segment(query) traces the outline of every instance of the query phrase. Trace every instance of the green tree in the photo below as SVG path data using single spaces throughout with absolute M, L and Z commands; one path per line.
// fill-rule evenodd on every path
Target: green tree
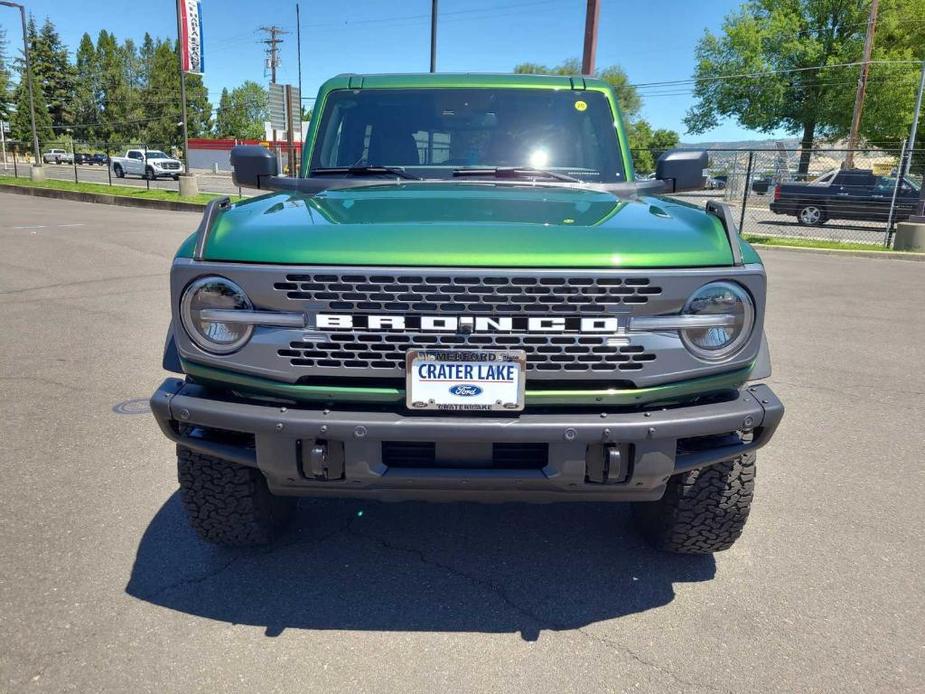
M 798 171 L 807 172 L 814 139 L 843 137 L 849 129 L 858 71 L 857 65 L 844 65 L 861 60 L 870 0 L 749 0 L 725 18 L 720 35 L 707 31 L 697 45 L 694 95 L 696 102 L 684 119 L 688 132 L 699 135 L 717 126 L 722 120 L 730 117 L 746 128 L 768 133 L 780 129 L 801 136 L 802 154 Z M 900 122 L 912 120 L 895 111 L 911 101 L 911 75 L 897 81 L 897 77 L 910 73 L 909 67 L 874 65 L 861 129 L 871 140 L 897 136 Z M 897 35 L 908 36 L 916 23 L 908 21 L 909 9 L 917 5 L 919 14 L 925 14 L 922 0 L 885 0 L 881 12 L 882 31 L 878 35 L 874 60 L 897 58 Z M 904 55 L 925 50 L 921 41 L 910 40 Z M 920 23 L 915 31 L 922 32 Z
M 216 115 L 216 133 L 217 137 L 245 139 L 261 139 L 265 136 L 264 123 L 268 118 L 268 91 L 261 85 L 252 81 L 247 81 L 230 91 L 223 89 Z
M 11 75 L 7 63 L 7 56 L 6 52 L 7 46 L 6 34 L 4 29 L 0 26 L 0 120 L 8 121 L 13 110 L 14 102 L 11 87 Z
M 68 51 L 51 20 L 47 17 L 30 47 L 34 75 L 43 92 L 50 113 L 53 126 L 59 132 L 74 122 L 72 108 L 76 76 L 74 67 L 70 62 Z
M 179 55 L 175 43 L 165 40 L 157 40 L 152 51 L 141 99 L 144 106 L 144 122 L 143 137 L 148 142 L 160 147 L 179 146 L 182 140 L 179 76 Z M 190 137 L 200 137 L 208 134 L 212 127 L 212 106 L 208 99 L 208 94 L 201 77 L 197 75 L 186 75 L 187 129 Z
M 99 137 L 100 123 L 102 114 L 100 106 L 101 79 L 98 59 L 95 46 L 89 34 L 84 32 L 75 55 L 75 67 L 78 78 L 75 82 L 74 98 L 72 106 L 74 125 L 74 135 L 77 140 L 92 141 Z
M 655 170 L 655 164 L 660 156 L 665 152 L 679 145 L 679 136 L 677 132 L 667 129 L 659 129 L 653 130 L 648 122 L 642 118 L 628 125 L 628 136 L 633 154 L 635 168 L 637 173 L 649 173 Z
M 24 59 L 19 59 L 15 61 L 18 73 L 18 82 L 12 96 L 16 109 L 11 118 L 11 133 L 13 138 L 20 141 L 24 149 L 32 150 L 32 131 L 30 111 L 30 97 Z M 33 71 L 34 108 L 36 131 L 40 143 L 54 140 L 54 132 L 52 128 L 52 121 L 39 76 Z M 30 52 L 30 58 L 38 46 L 39 38 L 34 19 L 30 14 L 27 26 L 27 34 Z
M 595 76 L 607 82 L 613 86 L 617 94 L 619 103 L 624 116 L 628 121 L 632 121 L 638 114 L 641 109 L 642 101 L 635 87 L 631 85 L 624 70 L 619 65 L 612 65 L 595 72 Z M 533 63 L 521 63 L 515 66 L 514 73 L 521 74 L 581 75 L 581 62 L 576 58 L 571 58 L 554 67 Z
M 114 35 L 105 30 L 101 30 L 96 40 L 96 56 L 99 79 L 98 104 L 100 111 L 100 120 L 96 135 L 118 146 L 134 144 L 130 141 L 136 137 L 138 126 L 132 102 L 136 100 L 137 92 L 132 86 L 125 64 L 125 56 Z

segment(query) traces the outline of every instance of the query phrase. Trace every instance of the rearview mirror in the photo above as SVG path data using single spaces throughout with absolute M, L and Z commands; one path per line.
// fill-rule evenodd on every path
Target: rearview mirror
M 261 186 L 261 180 L 278 175 L 278 162 L 274 154 L 265 148 L 257 145 L 239 145 L 232 148 L 230 157 L 233 170 L 233 182 L 238 186 L 258 188 L 266 188 L 268 181 L 264 180 Z
M 667 193 L 674 193 L 695 190 L 701 190 L 706 187 L 707 169 L 709 165 L 709 154 L 703 150 L 672 150 L 660 156 L 656 165 L 656 178 L 667 183 Z

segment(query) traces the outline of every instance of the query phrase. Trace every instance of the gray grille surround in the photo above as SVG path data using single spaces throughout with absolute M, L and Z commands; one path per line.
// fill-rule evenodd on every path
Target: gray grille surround
M 762 265 L 713 268 L 581 270 L 567 269 L 420 268 L 287 266 L 199 261 L 176 259 L 170 276 L 176 340 L 181 356 L 196 363 L 289 383 L 311 383 L 313 377 L 349 386 L 352 378 L 383 379 L 384 386 L 404 377 L 404 353 L 411 348 L 525 349 L 528 356 L 527 389 L 543 388 L 543 382 L 594 382 L 596 387 L 608 380 L 643 387 L 729 371 L 750 364 L 758 354 L 763 327 L 765 275 Z M 697 360 L 684 347 L 677 331 L 625 332 L 630 317 L 678 314 L 692 292 L 707 282 L 724 279 L 743 284 L 755 301 L 756 323 L 748 343 L 732 360 L 718 364 Z M 212 273 L 239 283 L 258 310 L 303 311 L 308 319 L 306 329 L 258 326 L 250 342 L 237 352 L 222 356 L 208 354 L 193 344 L 181 326 L 177 309 L 184 288 L 193 280 Z M 483 332 L 468 334 L 442 332 L 355 330 L 317 330 L 314 321 L 316 313 L 480 316 L 617 317 L 621 327 L 613 335 L 548 332 Z

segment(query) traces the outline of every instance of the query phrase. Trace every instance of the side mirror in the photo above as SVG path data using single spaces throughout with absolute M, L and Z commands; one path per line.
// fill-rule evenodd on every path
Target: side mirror
M 709 156 L 707 152 L 702 150 L 672 150 L 660 156 L 656 165 L 656 178 L 667 183 L 667 192 L 672 193 L 704 189 L 706 185 L 707 169 L 709 165 Z
M 232 148 L 230 157 L 233 170 L 233 180 L 235 185 L 261 189 L 267 185 L 261 186 L 261 180 L 278 175 L 278 162 L 273 153 L 263 147 L 256 145 L 240 145 Z

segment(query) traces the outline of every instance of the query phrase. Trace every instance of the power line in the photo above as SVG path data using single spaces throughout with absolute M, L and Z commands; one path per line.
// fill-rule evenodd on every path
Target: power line
M 744 73 L 706 77 L 697 77 L 679 80 L 673 80 L 658 82 L 636 83 L 629 85 L 638 88 L 660 86 L 672 86 L 733 79 L 759 79 L 775 75 L 844 67 L 855 67 L 863 65 L 865 61 L 854 61 L 854 62 L 812 66 L 796 68 L 786 68 L 762 71 L 763 72 Z M 904 64 L 920 66 L 922 61 L 916 60 L 872 60 L 867 62 L 871 65 L 880 64 Z

